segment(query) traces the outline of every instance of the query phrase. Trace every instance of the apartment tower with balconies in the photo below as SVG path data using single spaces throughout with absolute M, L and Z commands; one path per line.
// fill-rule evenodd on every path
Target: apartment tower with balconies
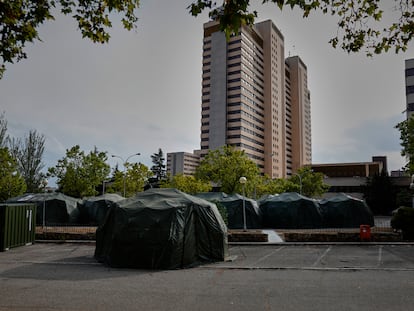
M 211 21 L 204 24 L 202 79 L 201 145 L 201 155 L 225 145 L 232 145 L 244 151 L 254 161 L 262 172 L 273 178 L 287 177 L 303 165 L 311 164 L 311 138 L 310 95 L 307 85 L 307 67 L 298 56 L 285 58 L 284 37 L 272 21 L 268 20 L 256 24 L 252 27 L 242 27 L 238 33 L 227 40 L 217 21 Z
M 406 97 L 406 114 L 408 120 L 413 114 L 414 112 L 414 58 L 410 59 L 405 60 L 405 75 Z

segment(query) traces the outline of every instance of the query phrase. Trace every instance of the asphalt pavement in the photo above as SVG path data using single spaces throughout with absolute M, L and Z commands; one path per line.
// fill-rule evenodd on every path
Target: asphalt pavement
M 123 269 L 114 269 L 96 262 L 93 256 L 95 246 L 91 244 L 50 243 L 25 246 L 0 253 L 0 310 L 192 310 L 359 310 L 405 310 L 410 310 L 414 304 L 414 246 L 409 244 L 325 245 L 290 245 L 279 244 L 230 246 L 229 261 L 208 264 L 189 269 L 159 271 Z

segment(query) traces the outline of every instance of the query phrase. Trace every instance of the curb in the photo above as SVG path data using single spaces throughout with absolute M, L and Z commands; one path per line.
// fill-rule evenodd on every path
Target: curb
M 278 243 L 266 242 L 229 242 L 228 245 L 233 246 L 298 246 L 315 245 L 313 246 L 322 245 L 332 245 L 355 246 L 367 246 L 372 245 L 370 246 L 379 245 L 413 245 L 414 247 L 414 242 L 282 242 Z
M 364 246 L 387 245 L 407 245 L 414 246 L 414 242 L 409 242 L 280 242 L 276 243 L 268 242 L 228 242 L 228 246 L 307 246 L 330 245 L 353 246 Z M 96 240 L 35 240 L 35 243 L 52 244 L 73 244 L 96 245 Z

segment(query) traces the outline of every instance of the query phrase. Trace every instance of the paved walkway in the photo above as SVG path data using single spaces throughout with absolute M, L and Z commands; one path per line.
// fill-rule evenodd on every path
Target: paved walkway
M 410 244 L 392 245 L 394 244 L 361 244 L 357 245 L 341 244 L 298 245 L 281 244 L 277 245 L 261 246 L 235 245 L 230 248 L 230 257 L 234 260 L 213 264 L 217 267 L 233 269 L 278 269 L 327 270 L 378 270 L 401 271 L 414 271 L 414 245 Z
M 160 271 L 121 269 L 110 268 L 96 262 L 93 257 L 94 245 L 80 244 L 63 244 L 47 243 L 23 247 L 0 253 L 0 310 L 24 310 L 47 311 L 68 310 L 72 311 L 149 310 L 249 311 L 253 310 L 298 311 L 402 311 L 411 310 L 414 303 L 414 245 L 306 245 L 266 244 L 258 246 L 230 246 L 232 261 L 209 264 L 190 269 Z

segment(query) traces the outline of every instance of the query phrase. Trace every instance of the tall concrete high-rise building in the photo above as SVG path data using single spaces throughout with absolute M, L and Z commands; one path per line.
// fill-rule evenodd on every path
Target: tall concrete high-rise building
M 201 155 L 225 145 L 232 145 L 244 151 L 258 166 L 261 171 L 273 178 L 287 177 L 303 165 L 310 164 L 312 155 L 311 144 L 310 94 L 307 85 L 307 67 L 298 56 L 285 58 L 283 35 L 271 21 L 267 20 L 256 24 L 252 27 L 242 27 L 238 35 L 232 36 L 228 42 L 225 35 L 221 32 L 217 20 L 204 23 L 202 90 L 201 141 Z
M 405 60 L 405 74 L 406 94 L 406 111 L 407 119 L 411 117 L 414 112 L 414 57 L 413 59 L 409 59 Z
M 311 164 L 312 160 L 311 129 L 311 118 L 310 95 L 307 85 L 307 67 L 298 56 L 287 58 L 285 62 L 286 66 L 286 128 L 286 153 L 287 169 L 288 175 L 296 171 L 305 164 Z

